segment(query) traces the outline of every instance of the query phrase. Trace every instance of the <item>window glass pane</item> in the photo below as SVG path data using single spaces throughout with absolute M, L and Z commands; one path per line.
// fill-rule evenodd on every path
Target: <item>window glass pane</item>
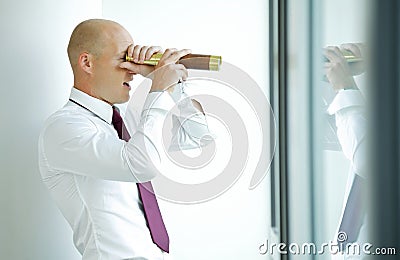
M 368 43 L 369 1 L 358 0 L 352 1 L 325 0 L 321 1 L 305 0 L 301 1 L 288 1 L 288 119 L 289 133 L 288 137 L 289 221 L 289 240 L 301 248 L 313 245 L 310 252 L 301 251 L 290 252 L 290 259 L 342 259 L 348 257 L 337 251 L 350 242 L 365 242 L 366 236 L 364 221 L 365 215 L 360 206 L 361 194 L 360 189 L 364 187 L 365 167 L 366 161 L 365 142 L 367 122 L 365 115 L 366 97 L 368 93 L 366 75 L 368 52 Z M 324 243 L 334 246 L 324 247 Z
M 323 191 L 325 195 L 322 203 L 325 207 L 322 214 L 316 207 L 315 211 L 316 217 L 324 216 L 324 232 L 319 239 L 323 241 L 332 241 L 340 246 L 350 243 L 362 243 L 367 241 L 365 215 L 361 210 L 362 195 L 358 194 L 365 185 L 365 171 L 364 166 L 366 162 L 365 141 L 367 129 L 366 112 L 366 96 L 368 95 L 366 66 L 368 42 L 368 25 L 370 1 L 361 0 L 349 1 L 323 0 L 322 10 L 321 44 L 324 49 L 322 53 L 324 57 L 324 78 L 321 83 L 323 105 L 324 113 L 322 119 L 322 124 L 319 128 L 324 137 L 322 157 L 324 162 L 322 166 L 323 182 L 320 189 L 316 188 L 316 195 Z M 352 253 L 343 251 L 344 257 L 349 257 Z M 339 254 L 334 259 L 341 259 L 343 255 Z M 356 251 L 356 257 L 360 257 Z

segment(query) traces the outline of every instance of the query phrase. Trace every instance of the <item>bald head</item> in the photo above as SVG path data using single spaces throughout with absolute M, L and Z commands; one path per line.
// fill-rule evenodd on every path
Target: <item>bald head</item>
M 121 29 L 125 30 L 121 25 L 113 21 L 101 19 L 92 19 L 81 22 L 79 25 L 78 24 L 72 33 L 68 46 L 68 55 L 73 71 L 75 72 L 78 61 L 79 55 L 84 52 L 86 52 L 96 57 L 102 54 L 103 49 L 106 47 L 112 34 L 113 29 L 119 30 Z
M 109 104 L 124 103 L 129 99 L 129 92 L 130 88 L 123 84 L 133 79 L 131 73 L 126 69 L 120 67 L 121 63 L 125 62 L 125 56 L 128 50 L 129 46 L 133 46 L 133 39 L 127 30 L 119 24 L 112 21 L 100 19 L 85 20 L 77 26 L 72 33 L 68 46 L 68 53 L 74 76 L 74 88 L 75 88 L 93 97 L 101 100 Z

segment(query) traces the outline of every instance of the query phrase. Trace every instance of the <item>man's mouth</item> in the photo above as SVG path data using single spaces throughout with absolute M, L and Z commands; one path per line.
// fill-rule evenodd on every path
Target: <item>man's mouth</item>
M 123 82 L 123 84 L 124 86 L 129 88 L 130 89 L 131 88 L 128 82 Z

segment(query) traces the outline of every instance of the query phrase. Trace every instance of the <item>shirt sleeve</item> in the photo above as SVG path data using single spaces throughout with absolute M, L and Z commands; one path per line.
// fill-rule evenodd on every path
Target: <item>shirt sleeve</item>
M 141 172 L 142 176 L 146 176 L 146 171 L 153 169 L 155 173 L 161 162 L 161 157 L 160 153 L 166 148 L 170 151 L 174 151 L 198 148 L 208 144 L 213 140 L 204 114 L 195 108 L 189 96 L 177 86 L 172 94 L 165 92 L 152 92 L 148 94 L 141 113 L 140 119 L 131 138 L 126 147 L 126 158 L 129 168 L 134 172 Z M 127 110 L 127 121 L 131 120 L 135 121 L 135 111 Z M 148 159 L 141 151 L 144 146 Z M 172 120 L 172 127 L 169 127 L 167 120 Z M 137 156 L 143 159 L 138 162 Z M 129 122 L 131 130 L 133 122 Z M 169 119 L 168 115 L 172 116 Z
M 91 120 L 91 118 L 77 114 L 75 115 L 68 115 L 67 119 L 62 117 L 54 118 L 50 121 L 44 129 L 39 140 L 39 151 L 41 155 L 40 167 L 46 167 L 47 171 L 41 171 L 45 174 L 42 178 L 51 177 L 58 174 L 69 173 L 102 179 L 106 180 L 123 181 L 136 181 L 128 167 L 127 163 L 124 159 L 126 152 L 126 143 L 113 134 L 100 130 L 97 124 Z M 145 160 L 145 158 L 138 157 L 138 160 Z
M 177 85 L 171 95 L 172 98 L 177 105 L 178 112 L 172 116 L 172 139 L 169 148 L 170 151 L 174 151 L 198 148 L 207 145 L 212 142 L 215 137 L 215 135 L 210 132 L 205 114 L 194 107 L 192 100 L 188 94 L 186 93 L 184 88 L 185 84 L 182 83 Z
M 337 131 L 337 135 L 344 154 L 351 162 L 354 172 L 362 176 L 365 176 L 366 153 L 366 145 L 365 141 L 366 137 L 367 125 L 365 114 L 365 102 L 364 98 L 359 90 L 340 90 L 328 108 L 328 113 L 335 116 Z
M 170 95 L 166 92 L 153 92 L 148 94 L 141 115 L 140 120 L 135 130 L 125 148 L 126 152 L 126 159 L 128 166 L 135 175 L 139 182 L 143 182 L 153 178 L 157 175 L 159 166 L 161 161 L 160 150 L 163 149 L 162 145 L 163 141 L 163 129 L 165 120 L 168 113 L 173 107 L 175 104 Z M 138 158 L 143 158 L 139 160 Z
M 176 106 L 176 102 L 168 92 L 152 92 L 147 95 L 139 121 L 136 125 L 135 131 L 131 133 L 131 137 L 128 142 L 119 139 L 113 129 L 109 132 L 100 129 L 99 123 L 94 121 L 100 119 L 78 113 L 74 114 L 69 114 L 67 118 L 61 115 L 55 116 L 48 122 L 41 135 L 39 143 L 41 151 L 41 165 L 48 169 L 44 177 L 62 173 L 70 173 L 108 180 L 135 182 L 145 182 L 154 178 L 158 173 L 157 169 L 160 164 L 160 149 L 163 149 L 164 125 L 167 115 Z M 185 102 L 178 102 L 179 114 L 173 116 L 172 139 L 170 146 L 176 149 L 182 149 L 198 147 L 202 144 L 203 136 L 209 131 L 204 114 L 194 108 L 189 97 Z
M 80 114 L 69 115 L 67 119 L 62 116 L 55 116 L 48 122 L 39 139 L 39 147 L 41 155 L 41 166 L 48 169 L 44 178 L 61 173 L 70 173 L 108 180 L 134 182 L 147 182 L 157 175 L 157 165 L 161 162 L 156 144 L 160 137 L 160 125 L 164 120 L 166 112 L 173 101 L 166 92 L 156 99 L 154 95 L 149 95 L 145 106 L 147 113 L 143 114 L 140 123 L 128 142 L 119 139 L 116 132 L 114 133 L 113 129 L 109 132 L 99 129 L 101 127 L 93 120 L 101 120 Z

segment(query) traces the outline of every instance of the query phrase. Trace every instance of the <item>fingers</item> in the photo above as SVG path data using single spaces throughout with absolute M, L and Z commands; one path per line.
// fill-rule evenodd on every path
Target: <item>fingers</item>
M 168 91 L 172 91 L 174 87 L 179 81 L 180 80 L 184 81 L 187 80 L 188 76 L 188 71 L 185 67 L 185 66 L 181 64 L 170 63 L 162 66 L 155 70 L 153 78 L 152 83 L 151 91 L 163 91 L 168 89 Z
M 145 54 L 144 60 L 149 60 L 153 54 L 163 51 L 161 50 L 163 49 L 159 46 L 150 46 L 152 47 L 148 48 Z
M 129 45 L 126 53 L 127 57 L 132 57 L 133 56 L 133 52 L 134 46 L 132 43 L 131 45 Z
M 348 50 L 349 51 L 355 55 L 357 57 L 362 57 L 362 55 L 361 50 L 359 45 L 352 43 L 347 43 L 345 44 L 341 44 L 340 47 L 342 49 Z
M 186 49 L 178 50 L 174 48 L 170 48 L 165 51 L 162 57 L 159 62 L 160 66 L 171 63 L 175 63 L 182 57 L 186 55 L 191 53 L 191 51 L 190 49 Z
M 339 48 L 336 46 L 329 46 L 324 49 L 324 54 L 330 62 L 334 63 L 337 62 L 345 62 L 345 59 Z
M 132 74 L 136 74 L 140 73 L 140 66 L 134 63 L 130 62 L 121 62 L 119 66 L 120 68 L 128 70 L 128 73 Z
M 139 54 L 138 63 L 143 64 L 145 60 L 149 60 L 153 54 L 158 52 L 161 51 L 161 47 L 159 46 L 144 46 L 140 49 Z
M 348 64 L 343 55 L 341 50 L 337 47 L 329 46 L 324 49 L 324 54 L 329 60 L 329 62 L 324 63 L 323 72 L 324 72 L 323 79 L 324 81 L 329 82 L 332 86 L 334 90 L 339 90 L 345 88 L 356 88 L 356 85 L 352 76 L 351 71 Z
M 144 59 L 145 59 L 145 55 L 147 51 L 150 47 L 148 46 L 135 46 L 134 53 L 133 55 L 135 60 L 136 57 L 138 63 L 140 64 L 143 63 Z
M 131 57 L 134 63 L 138 63 L 142 65 L 145 60 L 149 60 L 153 54 L 161 51 L 163 49 L 159 46 L 151 46 L 133 45 L 133 44 L 128 47 L 127 52 L 128 57 Z
M 329 60 L 329 62 L 325 62 L 324 65 L 325 73 L 328 73 L 336 67 L 340 67 L 342 71 L 350 71 L 348 64 L 341 51 L 338 47 L 334 46 L 329 46 L 324 49 L 324 53 L 325 57 Z
M 131 58 L 130 62 L 131 61 L 133 61 L 135 63 L 139 62 L 138 61 L 138 49 L 139 51 L 142 46 L 138 45 L 134 45 L 132 44 L 128 46 L 127 52 L 127 56 Z
M 161 57 L 161 61 L 163 58 L 164 60 L 172 55 L 172 53 L 176 52 L 178 50 L 175 48 L 168 48 L 164 53 L 162 59 Z
M 165 90 L 171 93 L 173 92 L 176 85 L 181 81 L 186 81 L 188 77 L 188 72 L 184 65 L 180 64 L 170 64 L 165 66 L 167 67 L 167 66 L 175 72 L 175 79 L 172 79 L 172 83 L 171 81 L 170 84 L 167 84 L 168 87 L 163 90 Z
M 170 74 L 170 80 L 169 85 L 177 83 L 180 80 L 186 81 L 188 77 L 188 71 L 183 64 L 175 64 L 171 63 L 164 66 L 163 69 L 164 69 L 166 73 Z
M 160 46 L 149 46 L 135 45 L 131 44 L 127 50 L 127 54 L 131 59 L 134 63 L 143 64 L 145 60 L 149 60 L 153 54 L 163 51 Z M 168 64 L 172 63 L 176 63 L 179 59 L 186 55 L 191 53 L 191 50 L 187 49 L 178 50 L 174 48 L 169 48 L 164 52 L 162 57 L 159 62 L 159 67 Z
M 177 71 L 180 78 L 181 79 L 184 81 L 186 81 L 188 77 L 188 71 L 185 67 L 184 65 L 180 64 L 174 64 L 175 67 Z
M 337 86 L 341 86 L 341 82 L 337 79 L 346 78 L 362 74 L 365 70 L 365 60 L 368 54 L 366 51 L 366 46 L 361 43 L 346 43 L 340 45 L 340 47 L 333 46 L 329 46 L 323 49 L 323 54 L 325 58 L 324 67 L 326 75 L 331 75 L 335 82 L 338 83 Z M 352 83 L 351 80 L 347 80 L 347 83 Z

